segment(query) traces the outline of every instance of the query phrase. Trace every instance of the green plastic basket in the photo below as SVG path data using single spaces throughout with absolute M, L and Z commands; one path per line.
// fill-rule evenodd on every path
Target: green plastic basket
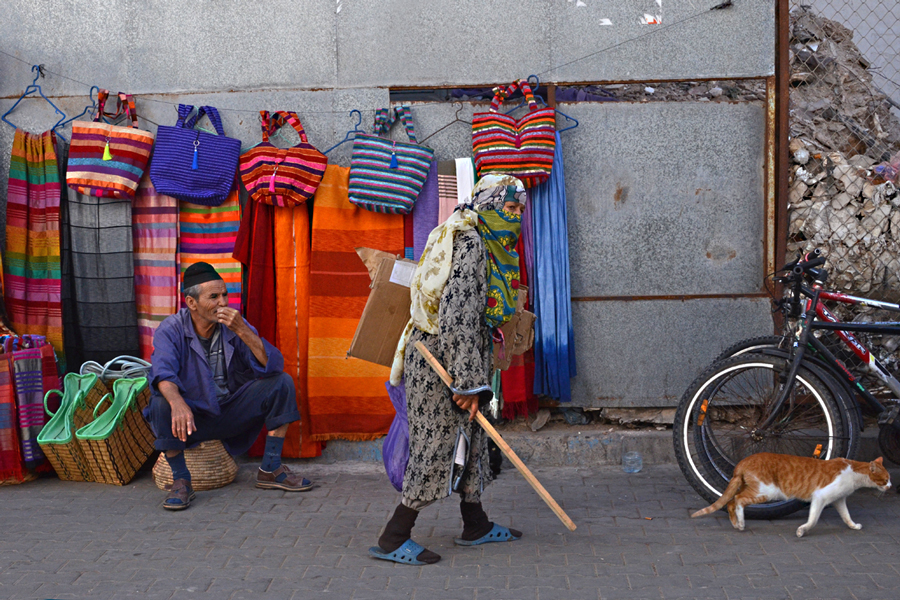
M 113 392 L 104 396 L 96 407 L 94 420 L 75 432 L 75 436 L 94 475 L 96 481 L 116 485 L 124 485 L 130 482 L 152 452 L 155 439 L 141 412 L 151 399 L 147 377 L 115 379 L 112 386 Z M 111 405 L 101 414 L 97 414 L 106 401 Z

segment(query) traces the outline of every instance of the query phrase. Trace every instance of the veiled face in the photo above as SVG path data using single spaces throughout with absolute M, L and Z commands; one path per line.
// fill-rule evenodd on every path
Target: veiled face
M 507 212 L 515 214 L 521 216 L 524 210 L 524 205 L 517 202 L 508 201 L 504 203 L 503 210 Z

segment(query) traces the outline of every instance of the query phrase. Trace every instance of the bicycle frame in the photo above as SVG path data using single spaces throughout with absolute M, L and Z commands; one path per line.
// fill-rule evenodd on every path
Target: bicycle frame
M 900 322 L 865 323 L 861 322 L 842 322 L 823 304 L 822 300 L 830 300 L 847 304 L 874 307 L 900 313 L 900 305 L 824 290 L 821 283 L 817 281 L 811 289 L 800 285 L 801 292 L 808 297 L 798 325 L 799 334 L 794 340 L 791 353 L 791 367 L 778 398 L 768 419 L 756 429 L 766 429 L 774 423 L 781 408 L 787 400 L 793 388 L 795 379 L 803 360 L 807 346 L 811 346 L 833 367 L 842 373 L 875 412 L 880 413 L 886 409 L 870 392 L 863 387 L 844 364 L 828 350 L 825 346 L 812 332 L 817 329 L 835 331 L 841 340 L 866 364 L 868 369 L 886 384 L 894 394 L 900 397 L 900 382 L 884 366 L 851 332 L 866 332 L 887 335 L 900 335 Z

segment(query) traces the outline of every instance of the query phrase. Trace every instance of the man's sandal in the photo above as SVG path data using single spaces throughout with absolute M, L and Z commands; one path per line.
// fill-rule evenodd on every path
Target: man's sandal
M 411 539 L 409 539 L 401 546 L 392 552 L 387 552 L 378 547 L 370 547 L 369 552 L 370 556 L 378 559 L 387 560 L 403 564 L 412 565 L 425 565 L 430 563 L 420 561 L 417 557 L 426 549 Z
M 191 503 L 195 498 L 195 494 L 190 483 L 185 479 L 179 479 L 174 481 L 172 485 L 168 488 L 169 492 L 163 504 L 163 508 L 169 510 L 183 510 L 189 507 Z
M 455 544 L 463 546 L 474 546 L 494 542 L 504 542 L 518 540 L 519 536 L 513 535 L 508 528 L 494 523 L 491 531 L 483 536 L 475 540 L 465 540 L 461 538 L 454 539 Z

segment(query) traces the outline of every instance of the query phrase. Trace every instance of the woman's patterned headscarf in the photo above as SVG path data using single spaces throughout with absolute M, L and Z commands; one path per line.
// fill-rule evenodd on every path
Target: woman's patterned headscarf
M 488 269 L 488 287 L 485 309 L 486 323 L 492 327 L 501 327 L 515 312 L 517 302 L 520 272 L 518 254 L 516 250 L 521 228 L 521 215 L 502 210 L 506 202 L 514 202 L 525 205 L 526 193 L 520 180 L 510 176 L 489 175 L 480 180 L 473 190 L 471 206 L 478 214 L 478 229 L 485 246 Z

